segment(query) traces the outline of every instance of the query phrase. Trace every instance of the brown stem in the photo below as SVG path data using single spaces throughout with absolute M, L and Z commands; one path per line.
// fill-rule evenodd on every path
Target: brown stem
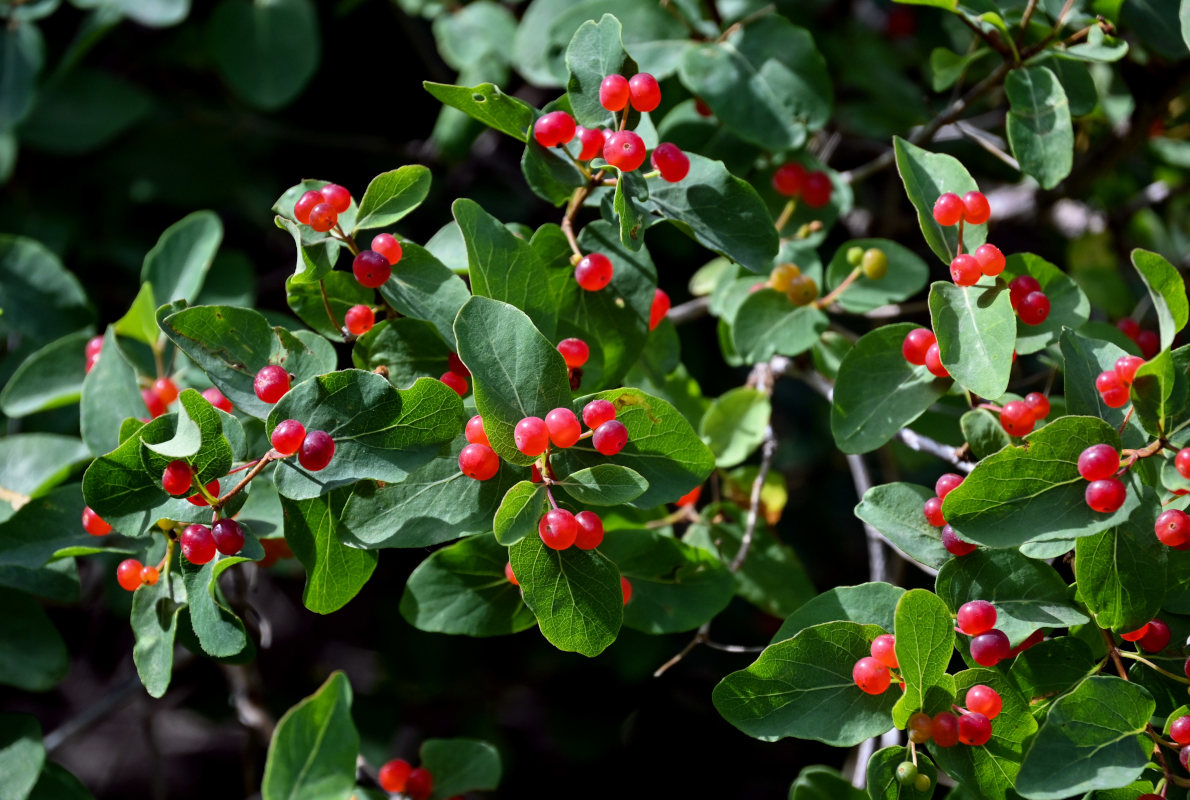
M 855 267 L 852 271 L 838 286 L 827 295 L 815 302 L 815 307 L 821 309 L 827 308 L 832 303 L 859 277 L 862 271 L 860 267 Z
M 322 298 L 324 303 L 324 307 L 333 328 L 337 331 L 342 332 L 342 328 L 338 324 L 331 307 L 328 294 L 323 280 L 319 280 L 319 285 Z
M 331 230 L 333 234 L 337 234 L 338 239 L 347 245 L 353 256 L 358 255 L 360 250 L 353 237 L 346 234 L 337 222 Z
M 280 457 L 274 451 L 270 451 L 263 456 L 252 470 L 248 472 L 243 479 L 226 494 L 210 504 L 215 508 L 220 510 L 232 498 L 244 489 L 254 478 L 258 476 L 271 461 Z
M 1110 633 L 1104 629 L 1099 629 L 1106 643 L 1108 655 L 1114 663 L 1121 678 L 1127 681 L 1129 680 L 1126 669 L 1123 663 L 1118 650 Z

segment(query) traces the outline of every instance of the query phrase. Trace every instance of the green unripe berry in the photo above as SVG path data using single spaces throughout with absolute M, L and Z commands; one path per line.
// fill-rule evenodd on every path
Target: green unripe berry
M 881 250 L 877 248 L 870 248 L 863 252 L 861 262 L 861 267 L 865 276 L 872 280 L 880 280 L 887 274 L 888 266 L 888 260 L 886 254 Z
M 924 774 L 918 774 L 914 782 L 914 788 L 919 792 L 925 792 L 929 790 L 931 786 L 931 780 L 929 776 Z
M 845 255 L 850 266 L 855 267 L 860 266 L 865 253 L 864 249 L 858 246 L 851 246 Z
M 910 761 L 905 761 L 898 765 L 896 769 L 896 779 L 900 784 L 905 785 L 913 784 L 918 779 L 919 775 L 918 769 L 916 765 Z

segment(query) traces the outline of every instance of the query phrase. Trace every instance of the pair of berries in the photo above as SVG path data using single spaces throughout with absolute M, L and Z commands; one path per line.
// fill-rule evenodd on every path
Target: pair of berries
M 1150 359 L 1160 352 L 1160 336 L 1153 330 L 1142 330 L 1136 320 L 1126 317 L 1116 323 L 1117 328 L 1137 344 L 1145 359 Z
M 1141 648 L 1150 653 L 1157 653 L 1165 649 L 1171 641 L 1171 632 L 1169 626 L 1163 621 L 1159 619 L 1153 619 L 1136 630 L 1120 634 L 1125 641 L 1135 642 Z
M 429 770 L 423 767 L 414 768 L 410 763 L 402 759 L 393 759 L 381 766 L 378 772 L 378 782 L 385 791 L 391 793 L 402 793 L 412 800 L 427 800 L 433 793 L 433 775 Z
M 937 377 L 950 377 L 950 373 L 940 360 L 940 351 L 935 335 L 931 330 L 924 328 L 918 328 L 909 332 L 903 341 L 902 350 L 903 355 L 910 364 L 917 366 L 925 365 L 929 372 Z
M 918 792 L 925 792 L 929 791 L 931 784 L 931 780 L 928 775 L 919 772 L 917 765 L 910 761 L 904 761 L 896 767 L 895 775 L 897 782 L 901 785 L 906 787 L 911 786 Z
M 943 500 L 947 494 L 962 483 L 964 478 L 956 473 L 946 473 L 938 478 L 935 485 L 936 496 L 926 501 L 922 512 L 931 526 L 942 528 L 941 535 L 942 544 L 948 552 L 957 557 L 965 556 L 977 549 L 976 545 L 962 540 L 946 522 L 942 512 Z
M 1036 423 L 1047 417 L 1050 411 L 1050 404 L 1048 400 L 1042 393 L 1032 392 L 1027 394 L 1022 401 L 1010 401 L 1001 408 L 1000 422 L 1004 430 L 1012 436 L 1017 437 L 1023 437 L 1032 431 Z
M 867 279 L 874 280 L 881 280 L 886 276 L 888 268 L 888 259 L 886 253 L 878 248 L 869 248 L 865 249 L 858 246 L 854 246 L 848 249 L 846 256 L 848 263 L 854 268 L 858 268 Z
M 168 406 L 177 400 L 179 390 L 175 383 L 167 376 L 156 379 L 150 388 L 141 390 L 142 397 L 149 413 L 152 418 L 156 418 L 166 413 Z
M 1135 379 L 1136 372 L 1146 362 L 1142 358 L 1129 355 L 1121 357 L 1117 360 L 1112 370 L 1101 372 L 1096 378 L 1095 385 L 1105 405 L 1114 408 L 1118 408 L 1128 404 L 1130 397 L 1130 388 Z
M 572 546 L 576 546 L 583 550 L 593 550 L 601 544 L 604 536 L 604 530 L 601 518 L 592 511 L 582 511 L 576 514 L 559 507 L 546 512 L 539 522 L 538 529 L 539 535 L 545 545 L 554 550 L 565 550 Z
M 769 286 L 777 291 L 785 293 L 792 304 L 799 307 L 809 304 L 818 297 L 818 287 L 816 282 L 808 276 L 801 273 L 800 269 L 795 263 L 783 263 L 775 266 L 770 274 Z
M 401 259 L 403 252 L 401 244 L 391 234 L 382 233 L 373 238 L 370 250 L 362 250 L 354 257 L 352 267 L 354 277 L 363 287 L 376 289 L 384 285 L 391 276 L 392 269 Z
M 876 637 L 870 645 L 870 655 L 859 659 L 853 667 L 853 681 L 863 692 L 873 695 L 881 694 L 888 689 L 892 681 L 892 670 L 898 669 L 899 665 L 895 652 L 895 637 L 889 634 L 883 634 Z
M 351 195 L 347 189 L 337 184 L 328 184 L 316 191 L 307 191 L 300 196 L 294 207 L 294 218 L 300 223 L 308 225 L 316 231 L 322 233 L 329 231 L 338 223 L 338 215 L 347 211 L 351 203 Z
M 817 208 L 826 206 L 830 201 L 834 189 L 829 175 L 821 171 L 809 171 L 798 162 L 787 162 L 778 167 L 772 177 L 772 186 L 781 195 L 793 199 L 800 198 L 808 207 Z
M 335 447 L 333 438 L 326 431 L 314 430 L 307 432 L 303 424 L 293 419 L 288 419 L 281 422 L 274 428 L 269 440 L 275 450 L 284 457 L 297 453 L 299 462 L 302 467 L 310 471 L 318 471 L 325 468 L 332 460 Z
M 235 519 L 225 518 L 215 521 L 211 527 L 196 523 L 185 527 L 179 538 L 182 554 L 194 565 L 203 565 L 211 561 L 217 552 L 227 555 L 234 555 L 242 549 L 245 539 L 242 527 Z
M 1032 326 L 1039 325 L 1047 319 L 1050 312 L 1050 302 L 1048 296 L 1042 291 L 1039 282 L 1030 275 L 1021 275 L 1009 282 L 1010 304 L 1023 323 Z
M 457 393 L 460 397 L 465 396 L 469 388 L 467 380 L 471 375 L 470 371 L 456 354 L 452 352 L 448 356 L 448 370 L 439 379 Z
M 994 244 L 986 243 L 977 248 L 973 253 L 957 255 L 952 261 L 949 268 L 952 279 L 958 286 L 970 286 L 976 284 L 982 276 L 995 277 L 1005 270 L 1006 260 L 1002 252 Z M 1048 314 L 1048 300 L 1046 308 Z
M 957 194 L 949 192 L 944 193 L 938 197 L 933 207 L 933 217 L 938 224 L 944 227 L 950 227 L 963 222 L 976 225 L 986 223 L 990 217 L 990 205 L 985 195 L 978 191 L 970 191 L 960 198 Z
M 1013 649 L 1006 634 L 996 629 L 997 613 L 995 607 L 987 601 L 975 600 L 963 604 L 957 612 L 958 631 L 972 637 L 970 645 L 970 654 L 973 660 L 981 666 L 990 667 L 1011 656 Z
M 134 591 L 142 585 L 150 586 L 155 584 L 159 579 L 159 571 L 156 567 L 143 565 L 138 559 L 129 558 L 123 561 L 117 566 L 116 575 L 118 584 L 127 591 Z
M 494 477 L 499 469 L 500 459 L 491 447 L 480 416 L 475 414 L 465 426 L 465 436 L 469 444 L 461 450 L 458 461 L 460 470 L 463 474 L 476 480 L 484 481 Z
M 169 494 L 175 496 L 186 494 L 192 489 L 195 477 L 191 467 L 185 460 L 174 460 L 169 463 L 163 471 L 161 484 L 164 491 Z M 193 505 L 202 506 L 209 505 L 209 501 L 201 491 L 186 498 Z M 217 498 L 220 490 L 220 482 L 216 479 L 211 481 L 204 487 L 207 494 Z
M 1126 498 L 1126 487 L 1116 474 L 1120 467 L 1120 454 L 1115 448 L 1107 444 L 1096 444 L 1085 449 L 1078 458 L 1077 465 L 1080 476 L 1089 482 L 1085 491 L 1085 503 L 1094 510 L 1103 513 L 1112 513 L 1122 506 Z
M 639 73 L 628 79 L 618 74 L 609 74 L 601 81 L 599 93 L 601 105 L 609 111 L 616 112 L 623 110 L 630 104 L 637 111 L 650 112 L 656 109 L 661 101 L 660 87 L 655 77 L 648 73 Z

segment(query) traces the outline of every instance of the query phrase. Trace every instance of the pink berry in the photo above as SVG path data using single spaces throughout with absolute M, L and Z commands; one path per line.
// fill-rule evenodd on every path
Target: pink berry
M 259 370 L 254 379 L 254 391 L 258 398 L 264 403 L 275 404 L 290 390 L 290 375 L 284 368 L 274 365 L 267 365 Z
M 908 362 L 916 366 L 921 366 L 925 364 L 926 352 L 930 346 L 936 343 L 936 335 L 927 328 L 917 328 L 907 333 L 902 346 L 902 354 Z
M 580 287 L 588 291 L 597 291 L 602 289 L 610 283 L 613 275 L 613 266 L 611 260 L 605 255 L 601 253 L 590 253 L 581 259 L 575 268 L 575 277 Z
M 574 138 L 577 126 L 574 119 L 564 111 L 554 111 L 545 114 L 535 122 L 533 131 L 535 140 L 543 147 L 550 148 L 559 145 L 565 145 Z
M 202 395 L 212 406 L 221 410 L 227 413 L 233 412 L 233 405 L 217 388 L 212 387 L 203 391 Z
M 651 112 L 659 106 L 661 99 L 660 88 L 656 79 L 650 73 L 638 73 L 628 80 L 628 85 L 631 105 L 635 110 L 643 112 Z
M 601 105 L 609 111 L 616 112 L 623 110 L 630 100 L 630 93 L 629 80 L 618 74 L 612 74 L 605 77 L 601 83 L 599 92 Z
M 560 448 L 568 448 L 574 445 L 579 439 L 581 435 L 581 426 L 576 416 L 570 409 L 562 408 L 557 408 L 550 411 L 545 418 L 545 423 L 548 430 L 550 439 L 554 445 Z
M 930 525 L 934 527 L 942 527 L 947 524 L 942 512 L 943 499 L 938 497 L 934 497 L 927 500 L 924 505 L 923 512 L 925 517 Z
M 986 716 L 980 713 L 971 712 L 960 716 L 959 721 L 959 741 L 970 746 L 980 746 L 986 744 L 991 739 L 992 727 L 990 721 Z
M 465 437 L 469 443 L 486 445 L 490 447 L 490 443 L 483 426 L 483 422 L 480 415 L 475 415 L 467 423 L 465 429 Z
M 270 441 L 274 449 L 282 455 L 288 456 L 297 452 L 305 438 L 306 432 L 304 425 L 295 419 L 287 419 L 277 424 L 270 437 Z
M 994 244 L 986 243 L 977 248 L 973 254 L 979 264 L 982 274 L 993 277 L 998 275 L 1005 269 L 1006 260 L 1002 252 Z
M 1035 421 L 1040 421 L 1044 419 L 1049 415 L 1051 408 L 1048 398 L 1044 395 L 1038 392 L 1030 392 L 1025 396 L 1024 401 L 1033 412 Z
M 1180 744 L 1190 744 L 1190 715 L 1182 715 L 1173 721 L 1170 726 L 1170 730 L 1169 734 L 1171 739 Z
M 1115 448 L 1106 444 L 1097 444 L 1087 447 L 1080 455 L 1078 461 L 1078 471 L 1085 480 L 1096 481 L 1112 477 L 1120 467 L 1120 456 Z
M 1190 542 L 1190 516 L 1183 511 L 1175 509 L 1170 509 L 1160 513 L 1155 522 L 1155 532 L 1158 539 L 1164 544 L 1171 547 L 1180 549 Z
M 942 363 L 940 359 L 940 350 L 936 341 L 927 348 L 925 359 L 925 365 L 930 373 L 938 377 L 950 377 L 950 373 Z
M 954 556 L 961 557 L 969 554 L 978 549 L 976 545 L 961 539 L 953 530 L 953 528 L 948 524 L 942 527 L 941 541 L 945 549 Z
M 686 177 L 690 169 L 690 162 L 688 157 L 678 146 L 671 143 L 661 143 L 653 151 L 651 161 L 653 167 L 659 171 L 662 178 L 668 182 L 677 182 Z
M 1106 513 L 1111 513 L 1119 509 L 1123 504 L 1126 498 L 1126 489 L 1123 483 L 1115 477 L 1089 482 L 1085 491 L 1085 500 L 1088 506 L 1097 512 Z
M 644 163 L 646 156 L 646 149 L 643 141 L 639 135 L 632 131 L 621 131 L 613 133 L 606 141 L 603 150 L 603 158 L 610 164 L 623 172 L 631 172 L 636 170 Z
M 993 666 L 1009 656 L 1011 648 L 1008 638 L 1002 631 L 992 630 L 975 636 L 972 640 L 970 646 L 970 653 L 972 658 L 977 664 L 988 667 Z
M 933 217 L 939 225 L 947 227 L 956 225 L 963 216 L 966 209 L 962 199 L 957 194 L 947 192 L 939 196 L 933 208 Z
M 977 191 L 973 191 L 965 194 L 963 198 L 964 208 L 963 216 L 966 223 L 977 225 L 985 223 L 990 216 L 990 205 L 985 195 Z
M 969 710 L 981 714 L 990 720 L 998 716 L 1002 708 L 1002 699 L 998 692 L 986 685 L 978 684 L 967 690 L 965 701 Z
M 163 472 L 162 487 L 168 494 L 176 496 L 186 494 L 193 486 L 193 471 L 187 462 L 180 460 L 176 460 L 169 463 Z
M 319 471 L 325 468 L 331 461 L 334 453 L 335 446 L 333 438 L 326 431 L 314 430 L 308 433 L 302 443 L 298 453 L 299 462 L 302 467 L 310 471 Z
M 558 342 L 557 349 L 562 356 L 567 367 L 572 368 L 582 367 L 587 361 L 589 357 L 589 347 L 583 340 L 576 338 L 568 338 Z
M 584 408 L 582 412 L 583 421 L 589 429 L 594 430 L 606 422 L 616 418 L 616 410 L 612 403 L 603 399 L 596 399 L 589 402 Z
M 872 642 L 870 646 L 870 650 L 871 656 L 884 665 L 892 669 L 897 669 L 899 665 L 895 652 L 895 639 L 893 635 L 889 634 L 883 634 L 876 637 Z
M 591 550 L 597 548 L 602 542 L 604 534 L 604 529 L 602 521 L 598 515 L 591 511 L 586 510 L 574 515 L 578 528 L 574 545 L 583 550 Z
M 1125 385 L 1131 385 L 1134 381 L 1137 370 L 1145 363 L 1144 359 L 1136 356 L 1126 355 L 1117 360 L 1114 367 L 1115 371 Z
M 1171 634 L 1169 626 L 1163 621 L 1159 619 L 1154 619 L 1149 622 L 1147 630 L 1138 643 L 1143 650 L 1150 653 L 1158 653 L 1165 649 L 1171 641 Z
M 804 166 L 795 162 L 787 162 L 779 167 L 772 176 L 772 184 L 775 190 L 780 194 L 787 197 L 794 197 L 800 195 L 808 173 Z
M 530 416 L 519 421 L 514 428 L 514 440 L 517 447 L 523 454 L 532 457 L 538 456 L 547 449 L 549 442 L 549 432 L 544 420 L 538 417 Z
M 1050 302 L 1047 295 L 1040 291 L 1033 291 L 1023 297 L 1018 306 L 1017 311 L 1020 318 L 1025 324 L 1033 326 L 1041 324 L 1047 319 L 1050 311 Z
M 180 536 L 181 553 L 192 563 L 198 565 L 206 564 L 215 557 L 217 546 L 210 528 L 200 524 L 191 524 L 184 529 Z
M 1033 292 L 1042 290 L 1038 280 L 1028 275 L 1021 275 L 1011 280 L 1009 284 L 1010 299 L 1010 303 L 1013 309 L 1017 310 L 1024 297 Z
M 309 224 L 311 228 L 318 232 L 323 233 L 328 231 L 336 225 L 338 220 L 338 214 L 330 204 L 326 202 L 316 204 L 310 211 L 309 218 Z
M 934 487 L 936 495 L 939 499 L 944 499 L 953 490 L 963 483 L 964 477 L 954 473 L 945 473 L 937 479 Z
M 310 220 L 311 210 L 318 204 L 325 202 L 323 196 L 317 191 L 311 190 L 303 193 L 295 204 L 294 209 L 294 216 L 297 221 L 303 224 L 309 224 Z
M 499 470 L 499 457 L 487 444 L 473 443 L 464 447 L 460 453 L 458 461 L 460 470 L 463 474 L 476 480 L 485 481 L 495 476 Z
M 391 265 L 386 257 L 373 250 L 364 250 L 354 257 L 352 267 L 354 276 L 361 285 L 367 288 L 378 288 L 384 285 L 391 275 L 392 269 Z
M 993 629 L 997 620 L 997 613 L 995 608 L 991 603 L 981 600 L 974 600 L 963 604 L 958 611 L 957 616 L 958 626 L 963 633 L 972 636 L 977 636 Z
M 592 443 L 597 451 L 606 456 L 612 456 L 621 451 L 628 441 L 628 431 L 622 423 L 616 420 L 611 420 L 604 423 L 594 430 L 592 438 Z
M 244 544 L 245 538 L 242 527 L 235 519 L 224 518 L 216 521 L 211 528 L 211 533 L 218 551 L 225 555 L 234 555 L 240 552 Z
M 1031 432 L 1036 421 L 1032 410 L 1028 404 L 1022 401 L 1010 401 L 1003 406 L 1000 419 L 1003 429 L 1012 436 L 1021 437 Z
M 322 187 L 319 191 L 326 202 L 329 203 L 337 214 L 341 214 L 347 211 L 350 206 L 351 200 L 350 192 L 342 186 L 332 183 Z
M 375 236 L 371 243 L 371 250 L 380 254 L 387 260 L 390 266 L 395 265 L 400 261 L 403 251 L 400 243 L 393 235 L 386 233 L 382 233 Z
M 467 380 L 463 377 L 452 371 L 448 370 L 447 372 L 440 376 L 439 380 L 457 393 L 460 397 L 465 396 L 469 388 Z
M 576 126 L 576 136 L 579 140 L 580 144 L 580 152 L 577 158 L 581 161 L 588 161 L 600 154 L 603 148 L 605 141 L 602 132 L 598 129 L 591 129 L 580 126 Z
M 967 254 L 962 254 L 955 257 L 950 264 L 950 273 L 953 281 L 960 286 L 970 286 L 975 284 L 982 275 L 980 264 L 974 256 Z
M 829 177 L 826 173 L 819 171 L 813 171 L 807 175 L 802 188 L 802 199 L 809 208 L 819 208 L 827 205 L 830 201 L 833 191 L 833 186 Z
M 351 335 L 361 336 L 371 330 L 375 322 L 375 316 L 372 308 L 366 305 L 358 304 L 349 308 L 344 317 L 345 326 Z
M 539 522 L 539 535 L 547 547 L 556 550 L 565 550 L 575 543 L 578 533 L 579 526 L 573 514 L 565 509 L 555 508 L 547 512 Z
M 887 666 L 869 655 L 858 660 L 853 668 L 853 679 L 856 685 L 864 692 L 871 695 L 881 694 L 888 689 L 891 682 L 891 677 Z
M 89 506 L 85 506 L 81 518 L 84 529 L 87 533 L 93 536 L 102 536 L 112 531 L 112 526 L 105 521 L 95 512 Z
M 670 298 L 664 291 L 658 288 L 655 292 L 650 311 L 649 330 L 651 331 L 655 329 L 667 315 L 671 307 Z

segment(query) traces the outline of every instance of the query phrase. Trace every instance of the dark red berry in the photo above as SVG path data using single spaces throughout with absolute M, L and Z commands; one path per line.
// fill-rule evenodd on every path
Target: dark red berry
M 297 452 L 306 436 L 306 431 L 304 425 L 295 419 L 288 419 L 279 423 L 274 429 L 270 437 L 270 441 L 274 449 L 282 455 L 287 456 Z
M 1017 310 L 1023 298 L 1032 292 L 1041 290 L 1041 286 L 1037 280 L 1031 276 L 1027 275 L 1021 275 L 1011 280 L 1009 284 L 1010 299 L 1010 303 L 1013 309 Z
M 569 511 L 558 507 L 547 512 L 539 522 L 539 535 L 547 547 L 556 550 L 565 550 L 574 544 L 577 537 L 579 526 L 574 515 Z
M 498 473 L 500 461 L 498 455 L 485 443 L 472 443 L 464 447 L 460 453 L 458 461 L 460 470 L 463 474 L 473 479 L 482 481 L 490 479 Z
M 1047 319 L 1050 311 L 1050 302 L 1047 295 L 1040 291 L 1035 291 L 1024 296 L 1016 309 L 1022 322 L 1032 326 L 1039 325 Z
M 351 203 L 351 196 L 349 191 L 345 187 L 331 183 L 320 188 L 320 193 L 326 202 L 329 203 L 337 214 L 341 214 L 347 211 Z
M 820 171 L 813 171 L 807 175 L 802 188 L 802 199 L 808 207 L 815 208 L 826 206 L 830 201 L 834 189 L 829 176 L 825 173 Z
M 629 80 L 618 74 L 613 74 L 605 77 L 600 86 L 600 103 L 606 109 L 613 112 L 622 111 L 629 102 L 630 95 Z
M 1140 331 L 1139 323 L 1135 320 L 1129 317 L 1121 318 L 1115 326 L 1129 338 L 1135 341 Z
M 1118 451 L 1112 446 L 1105 444 L 1097 444 L 1086 448 L 1080 455 L 1078 461 L 1078 471 L 1083 478 L 1089 481 L 1094 481 L 1112 477 L 1120 467 L 1120 457 Z
M 772 176 L 772 184 L 775 190 L 780 194 L 787 197 L 794 197 L 800 195 L 808 173 L 804 166 L 795 162 L 787 162 L 779 167 Z
M 430 771 L 423 767 L 418 767 L 411 770 L 406 780 L 405 793 L 412 800 L 429 800 L 433 792 L 433 777 Z
M 254 390 L 257 398 L 266 403 L 273 404 L 279 401 L 290 389 L 290 375 L 284 368 L 274 365 L 267 365 L 259 370 L 254 379 Z
M 1150 330 L 1143 330 L 1137 336 L 1135 341 L 1141 351 L 1142 355 L 1145 359 L 1151 359 L 1159 353 L 1161 348 L 1159 335 L 1155 332 Z
M 314 430 L 307 433 L 298 452 L 298 460 L 302 467 L 310 471 L 321 471 L 331 462 L 335 448 L 334 440 L 326 431 Z
M 1089 482 L 1085 491 L 1085 498 L 1087 505 L 1097 512 L 1106 513 L 1111 513 L 1119 509 L 1123 504 L 1126 498 L 1126 489 L 1123 483 L 1115 477 Z
M 1138 642 L 1139 646 L 1148 653 L 1159 653 L 1168 646 L 1171 640 L 1171 634 L 1169 626 L 1163 621 L 1159 619 L 1149 621 L 1148 628 L 1144 635 Z
M 361 285 L 368 288 L 378 288 L 384 285 L 391 275 L 392 268 L 387 258 L 376 251 L 370 250 L 364 250 L 354 257 L 352 267 L 354 276 Z
M 960 716 L 959 721 L 959 741 L 970 746 L 980 746 L 985 744 L 990 740 L 992 731 L 991 723 L 985 715 L 975 712 L 971 712 Z
M 597 291 L 602 289 L 610 283 L 613 275 L 613 266 L 611 260 L 605 255 L 601 253 L 590 253 L 581 259 L 575 268 L 575 277 L 580 287 L 588 291 Z
M 578 528 L 574 545 L 583 550 L 591 550 L 597 548 L 602 542 L 604 534 L 604 529 L 602 521 L 598 515 L 591 511 L 585 510 L 575 515 Z
M 964 603 L 958 611 L 957 616 L 958 627 L 964 633 L 973 637 L 991 630 L 996 626 L 997 614 L 995 607 L 991 603 L 981 600 L 975 600 Z
M 964 214 L 966 209 L 962 199 L 956 194 L 948 192 L 939 196 L 933 208 L 933 217 L 938 224 L 945 227 L 957 225 Z
M 612 456 L 621 451 L 628 441 L 628 431 L 622 423 L 614 419 L 604 423 L 594 430 L 592 438 L 592 443 L 596 450 L 606 456 Z
M 169 463 L 163 472 L 162 487 L 170 495 L 179 496 L 189 492 L 193 484 L 193 471 L 187 462 L 180 460 L 176 460 Z
M 970 646 L 970 653 L 973 660 L 982 666 L 992 667 L 1009 656 L 1011 648 L 1008 638 L 1002 631 L 992 630 L 973 637 Z
M 217 550 L 216 543 L 210 528 L 200 524 L 191 524 L 184 529 L 180 536 L 181 553 L 192 563 L 198 565 L 206 564 L 214 558 Z
M 661 99 L 660 87 L 654 76 L 648 73 L 638 73 L 628 80 L 629 96 L 632 107 L 638 111 L 645 112 L 651 112 L 659 106 Z
M 565 145 L 574 138 L 577 126 L 574 119 L 564 111 L 554 111 L 545 114 L 535 122 L 533 131 L 535 140 L 543 147 L 549 148 L 559 145 Z
M 973 191 L 965 194 L 963 198 L 964 208 L 963 217 L 966 223 L 979 225 L 986 222 L 990 216 L 990 205 L 985 195 L 977 191 Z
M 925 365 L 926 352 L 930 346 L 936 343 L 936 335 L 927 328 L 917 328 L 907 333 L 902 346 L 902 354 L 908 362 L 916 366 Z
M 619 131 L 612 134 L 605 142 L 603 150 L 603 157 L 609 164 L 623 172 L 632 172 L 639 168 L 644 162 L 647 154 L 645 145 L 640 136 L 632 131 Z
M 344 322 L 348 332 L 355 336 L 361 336 L 371 330 L 375 323 L 375 314 L 370 306 L 359 304 L 348 309 L 344 317 Z
M 662 178 L 668 182 L 677 182 L 686 177 L 690 169 L 690 161 L 688 156 L 676 145 L 666 142 L 658 145 L 652 153 L 651 162 L 654 168 L 658 170 Z
M 243 548 L 245 537 L 241 525 L 234 519 L 225 518 L 217 520 L 212 526 L 211 533 L 218 551 L 225 555 L 235 555 Z
M 450 388 L 456 392 L 460 397 L 465 396 L 469 388 L 467 380 L 463 377 L 455 372 L 449 370 L 440 376 L 439 380 L 446 384 Z
M 946 748 L 951 747 L 958 743 L 959 737 L 959 718 L 947 710 L 934 716 L 932 721 L 931 732 L 934 743 L 940 747 Z

